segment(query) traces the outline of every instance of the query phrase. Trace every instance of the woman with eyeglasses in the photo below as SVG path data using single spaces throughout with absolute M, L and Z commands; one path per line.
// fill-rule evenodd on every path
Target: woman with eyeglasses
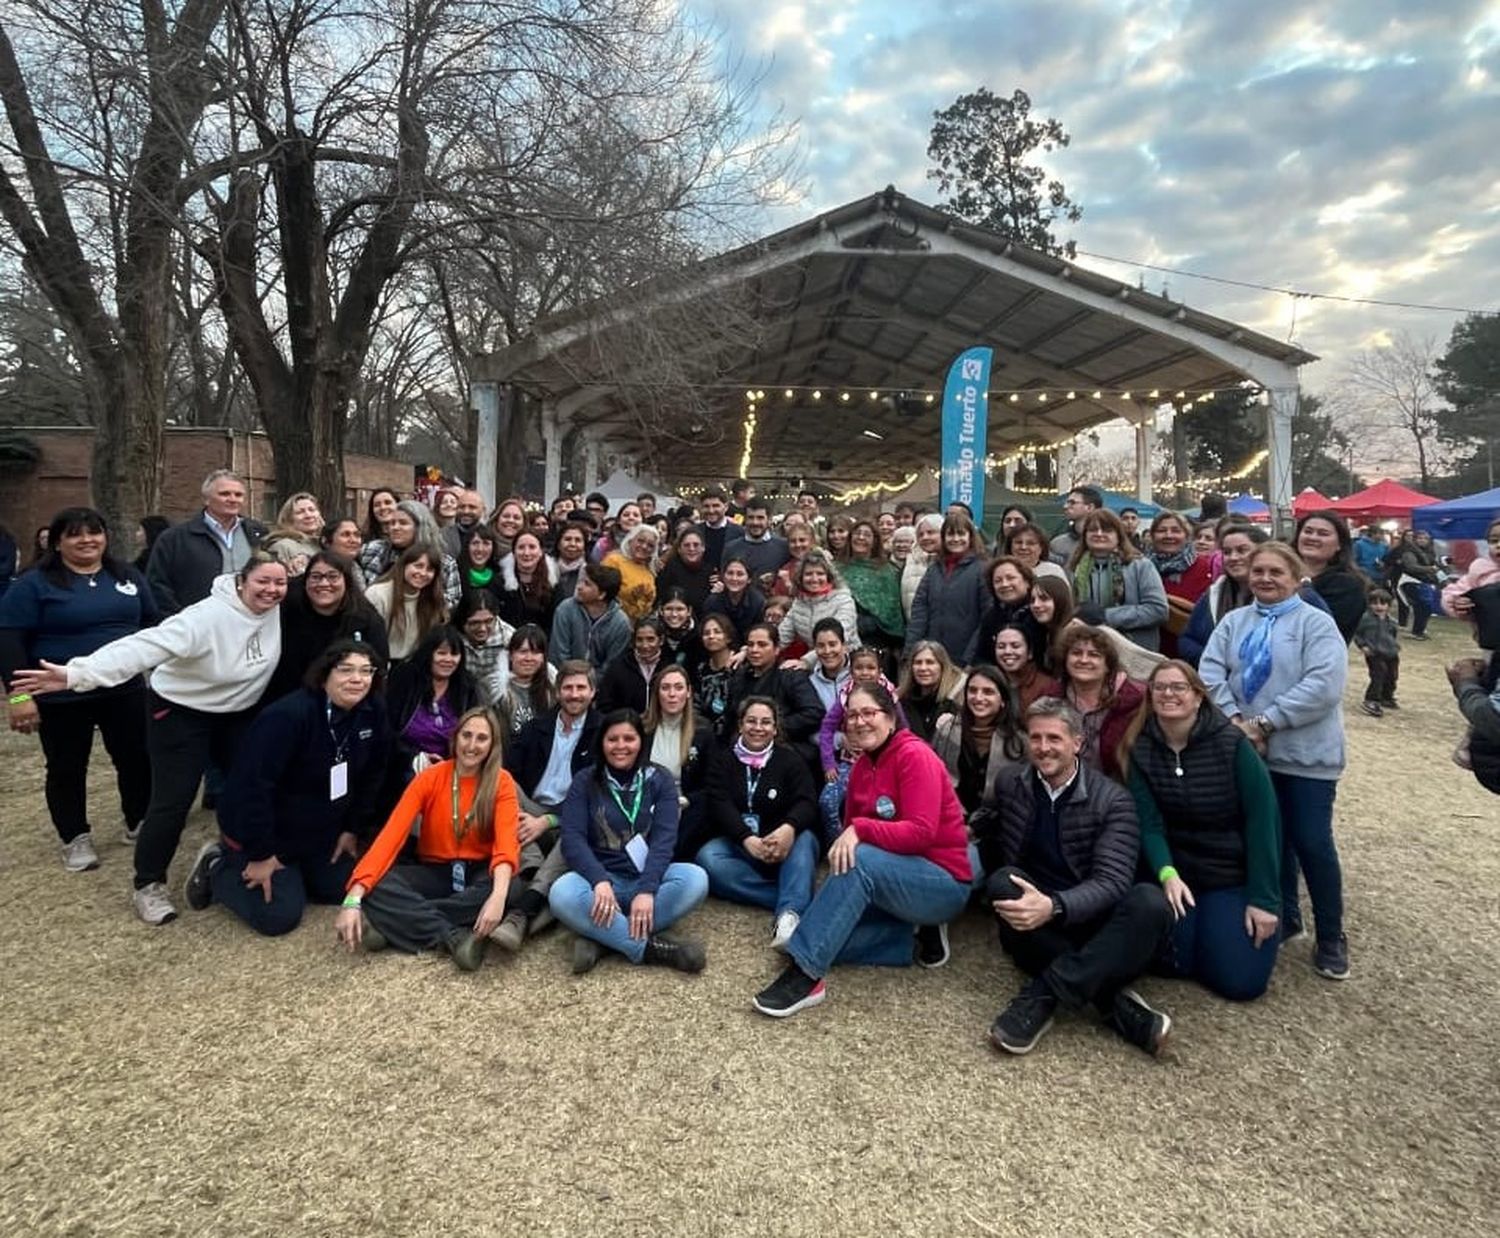
M 499 616 L 499 602 L 489 589 L 466 592 L 451 622 L 462 634 L 467 669 L 479 692 L 481 701 L 491 707 L 496 707 L 503 692 L 508 670 L 508 643 L 515 629 Z
M 813 896 L 814 877 L 820 851 L 817 839 L 818 810 L 811 775 L 799 754 L 778 741 L 778 717 L 775 702 L 766 697 L 750 696 L 741 702 L 738 733 L 728 759 L 722 762 L 720 785 L 711 800 L 707 824 L 714 836 L 697 851 L 696 862 L 708 875 L 710 892 L 720 899 L 761 907 L 772 912 L 772 948 L 784 950 Z
M 220 839 L 206 843 L 197 854 L 185 885 L 187 901 L 196 911 L 218 901 L 262 936 L 280 936 L 298 926 L 308 902 L 331 904 L 341 902 L 361 841 L 371 838 L 380 823 L 381 791 L 392 736 L 378 694 L 383 664 L 373 646 L 343 638 L 328 646 L 307 672 L 305 687 L 262 710 L 237 746 L 218 808 Z
M 1176 923 L 1158 967 L 1167 974 L 1193 979 L 1228 1000 L 1251 1001 L 1266 990 L 1277 959 L 1281 907 L 1280 820 L 1270 775 L 1249 739 L 1210 702 L 1204 680 L 1185 662 L 1173 659 L 1156 668 L 1148 682 L 1146 700 L 1126 734 L 1127 782 L 1136 804 L 1145 863 L 1163 889 Z
M 287 594 L 280 609 L 281 652 L 277 667 L 262 699 L 263 706 L 301 689 L 307 672 L 335 640 L 354 640 L 373 647 L 383 667 L 390 657 L 385 621 L 363 596 L 352 564 L 345 557 L 321 550 L 309 558 L 304 574 L 289 581 Z
M 827 972 L 837 963 L 904 966 L 917 961 L 919 926 L 931 929 L 932 949 L 924 949 L 920 962 L 938 967 L 948 960 L 946 924 L 960 914 L 968 899 L 973 876 L 962 809 L 941 760 L 917 736 L 899 726 L 894 699 L 880 684 L 862 684 L 851 690 L 845 707 L 846 740 L 859 755 L 850 773 L 844 807 L 844 828 L 828 851 L 829 872 L 784 948 L 790 961 L 781 975 L 754 998 L 755 1009 L 771 1017 L 786 1017 L 824 1001 Z

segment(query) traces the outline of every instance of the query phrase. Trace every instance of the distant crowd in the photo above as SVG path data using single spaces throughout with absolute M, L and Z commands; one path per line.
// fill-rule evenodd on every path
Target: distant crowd
M 96 731 L 114 768 L 125 836 L 134 843 L 133 910 L 151 926 L 178 916 L 167 875 L 199 788 L 220 829 L 190 862 L 181 897 L 195 910 L 218 904 L 266 936 L 296 929 L 309 902 L 337 904 L 336 937 L 351 949 L 444 950 L 467 972 L 560 922 L 573 933 L 572 969 L 582 974 L 608 955 L 696 973 L 708 962 L 703 943 L 672 929 L 709 896 L 764 908 L 782 972 L 752 998 L 761 1013 L 782 1018 L 822 1002 L 837 964 L 940 967 L 949 959 L 948 924 L 977 903 L 1025 977 L 989 1029 L 998 1050 L 1029 1053 L 1059 1014 L 1086 1015 L 1149 1054 L 1166 1043 L 1172 1020 L 1135 987 L 1148 974 L 1187 978 L 1234 1002 L 1264 994 L 1283 948 L 1311 929 L 1311 966 L 1332 981 L 1352 974 L 1333 808 L 1346 757 L 1342 702 L 1352 641 L 1369 668 L 1361 709 L 1376 718 L 1399 708 L 1400 646 L 1442 609 L 1473 624 L 1481 650 L 1500 649 L 1500 521 L 1463 577 L 1447 578 L 1427 535 L 1351 529 L 1335 512 L 1305 514 L 1286 543 L 1205 497 L 1199 514 L 1112 512 L 1090 485 L 1066 494 L 1063 528 L 1044 531 L 1025 507 L 1006 507 L 990 542 L 965 506 L 828 514 L 812 490 L 779 513 L 743 479 L 665 511 L 651 493 L 621 503 L 563 494 L 546 509 L 441 487 L 428 503 L 378 489 L 361 517 L 325 514 L 312 494 L 292 494 L 269 529 L 247 515 L 244 479 L 220 470 L 203 482 L 203 510 L 177 525 L 150 516 L 133 548 L 87 506 L 61 510 L 24 554 L 0 528 L 0 663 L 11 730 L 40 737 L 47 807 L 70 873 L 100 867 L 85 785 Z M 1454 757 L 1500 791 L 1500 691 L 1487 653 L 1448 670 L 1471 732 Z

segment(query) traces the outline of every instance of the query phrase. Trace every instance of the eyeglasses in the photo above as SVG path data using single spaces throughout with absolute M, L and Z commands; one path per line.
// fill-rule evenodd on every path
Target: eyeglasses
M 342 575 L 337 572 L 315 572 L 307 574 L 306 583 L 327 585 L 337 583 L 343 579 Z
M 466 631 L 489 631 L 494 629 L 495 625 L 495 619 L 481 619 L 471 618 L 465 622 L 464 627 Z
M 1191 685 L 1187 683 L 1167 682 L 1159 682 L 1151 684 L 1151 689 L 1154 694 L 1164 696 L 1188 696 L 1192 691 Z
M 340 674 L 352 677 L 366 679 L 373 679 L 376 673 L 375 667 L 365 665 L 347 665 L 339 664 L 332 669 Z
M 866 709 L 846 711 L 845 716 L 845 722 L 868 722 L 882 716 L 885 712 L 877 708 L 868 708 Z

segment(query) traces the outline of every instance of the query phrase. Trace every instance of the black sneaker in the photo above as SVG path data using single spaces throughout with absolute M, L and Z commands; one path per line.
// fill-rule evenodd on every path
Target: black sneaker
M 1399 710 L 1400 706 L 1396 700 L 1392 698 L 1385 698 L 1380 701 L 1382 708 L 1386 710 Z
M 195 910 L 204 910 L 212 903 L 212 874 L 222 860 L 223 848 L 219 841 L 210 841 L 200 847 L 187 877 L 185 887 L 185 895 L 188 905 Z
M 653 935 L 647 940 L 643 961 L 648 965 L 669 967 L 686 973 L 697 973 L 702 971 L 706 964 L 706 951 L 700 943 L 689 939 L 680 939 Z
M 920 966 L 931 969 L 943 967 L 951 958 L 947 923 L 931 926 L 924 925 L 916 928 L 915 961 Z
M 1381 704 L 1372 700 L 1363 700 L 1358 708 L 1365 714 L 1374 717 L 1380 717 L 1384 714 Z
M 1059 1003 L 1056 997 L 1039 982 L 1033 980 L 1016 996 L 994 1021 L 989 1032 L 990 1043 L 996 1048 L 1013 1055 L 1024 1055 L 1030 1052 L 1051 1026 Z
M 459 970 L 467 972 L 477 971 L 482 965 L 487 938 L 477 936 L 470 931 L 465 930 L 448 941 L 447 946 L 455 964 Z
M 1314 967 L 1317 974 L 1331 980 L 1342 981 L 1350 977 L 1347 939 L 1342 933 L 1336 939 L 1317 941 L 1314 956 Z
M 795 964 L 790 964 L 777 979 L 755 996 L 752 1004 L 760 1013 L 777 1018 L 788 1017 L 822 1002 L 827 994 L 824 980 L 811 978 Z
M 578 934 L 574 939 L 572 950 L 571 969 L 574 975 L 586 974 L 596 966 L 601 958 L 602 948 L 600 944 L 592 939 Z
M 1152 1007 L 1135 991 L 1127 988 L 1117 994 L 1105 1023 L 1125 1040 L 1153 1056 L 1159 1053 L 1170 1034 L 1171 1020 L 1167 1014 Z

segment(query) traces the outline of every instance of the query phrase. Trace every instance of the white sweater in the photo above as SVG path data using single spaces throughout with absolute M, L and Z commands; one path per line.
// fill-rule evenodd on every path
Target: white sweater
M 152 691 L 168 701 L 206 713 L 231 713 L 249 708 L 259 701 L 279 661 L 281 649 L 280 619 L 277 607 L 257 616 L 238 597 L 233 576 L 225 573 L 214 580 L 209 597 L 178 612 L 158 625 L 106 644 L 91 655 L 71 659 L 66 665 L 69 689 L 79 692 L 114 686 L 150 670 Z

